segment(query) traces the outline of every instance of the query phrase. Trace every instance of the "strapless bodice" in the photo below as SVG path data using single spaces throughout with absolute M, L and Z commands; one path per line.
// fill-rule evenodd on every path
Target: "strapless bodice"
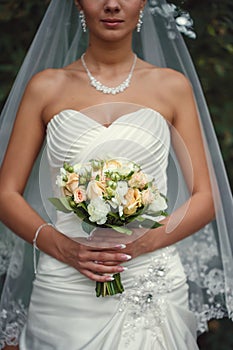
M 51 168 L 53 176 L 57 174 L 64 161 L 72 164 L 77 163 L 84 163 L 96 157 L 102 159 L 108 157 L 123 157 L 136 162 L 141 165 L 143 170 L 147 173 L 153 175 L 156 183 L 159 187 L 162 193 L 166 193 L 166 172 L 170 142 L 170 134 L 167 121 L 162 117 L 160 113 L 148 108 L 143 108 L 131 113 L 125 114 L 118 117 L 108 128 L 93 119 L 78 111 L 72 110 L 64 110 L 52 118 L 47 127 L 47 152 L 49 164 Z M 54 177 L 53 183 L 56 181 Z

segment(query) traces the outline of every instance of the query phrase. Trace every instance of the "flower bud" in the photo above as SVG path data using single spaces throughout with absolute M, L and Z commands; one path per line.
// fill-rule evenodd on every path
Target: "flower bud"
M 115 190 L 117 186 L 116 182 L 115 182 L 111 180 L 110 179 L 107 183 L 108 186 Z
M 72 208 L 75 208 L 76 206 L 76 204 L 72 199 L 69 203 Z
M 101 167 L 101 162 L 97 160 L 93 160 L 91 163 L 91 165 L 94 171 L 96 171 L 100 169 Z
M 62 180 L 66 182 L 68 181 L 68 177 L 67 176 L 63 176 Z
M 68 163 L 64 162 L 63 167 L 66 171 L 68 171 L 69 165 Z
M 119 174 L 117 173 L 112 173 L 111 175 L 111 179 L 114 181 L 119 181 L 121 178 Z
M 87 181 L 85 177 L 83 176 L 82 175 L 79 179 L 79 184 L 81 185 L 85 185 Z
M 116 190 L 117 187 L 117 183 L 116 182 L 112 182 L 112 183 L 110 187 L 114 190 Z
M 110 187 L 107 187 L 106 190 L 107 194 L 112 197 L 115 195 L 115 191 Z

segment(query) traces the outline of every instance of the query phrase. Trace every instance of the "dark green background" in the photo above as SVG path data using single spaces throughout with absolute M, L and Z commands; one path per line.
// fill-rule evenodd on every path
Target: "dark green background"
M 233 68 L 232 64 L 233 52 L 233 0 L 194 0 L 178 1 L 174 0 L 173 3 L 180 5 L 184 9 L 188 10 L 194 21 L 194 28 L 197 35 L 196 41 L 185 37 L 186 43 L 189 49 L 200 78 L 211 114 L 225 163 L 232 189 L 233 187 L 233 104 L 232 92 Z M 23 0 L 19 1 L 11 0 L 0 0 L 0 110 L 2 108 L 18 70 L 48 4 L 50 0 L 43 0 L 36 2 L 32 0 Z M 233 350 L 233 323 L 225 319 L 220 322 L 216 320 L 210 322 L 210 332 L 199 337 L 199 345 L 202 350 Z

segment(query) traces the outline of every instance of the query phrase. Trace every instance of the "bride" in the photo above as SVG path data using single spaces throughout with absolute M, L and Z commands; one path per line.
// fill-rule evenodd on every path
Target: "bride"
M 0 178 L 1 189 L 0 202 L 1 221 L 22 239 L 32 244 L 41 251 L 26 321 L 21 324 L 19 340 L 11 327 L 5 333 L 5 349 L 11 349 L 6 345 L 19 345 L 19 350 L 80 349 L 100 350 L 119 349 L 197 349 L 196 338 L 198 323 L 189 301 L 191 291 L 181 260 L 187 254 L 186 263 L 198 246 L 186 239 L 207 225 L 214 217 L 218 207 L 214 206 L 215 191 L 212 186 L 213 169 L 210 165 L 192 87 L 188 79 L 176 70 L 156 66 L 141 59 L 131 48 L 135 29 L 140 33 L 143 26 L 143 12 L 148 10 L 146 0 L 76 0 L 75 4 L 79 12 L 83 33 L 89 32 L 87 48 L 80 58 L 61 68 L 44 70 L 34 75 L 27 85 L 20 104 L 10 140 L 1 169 Z M 171 180 L 168 169 L 170 156 L 176 168 L 181 167 L 190 196 L 178 207 L 173 202 L 171 214 L 161 221 L 162 226 L 147 231 L 137 239 L 116 244 L 108 248 L 95 247 L 71 238 L 85 235 L 75 215 L 58 212 L 51 225 L 22 196 L 34 164 L 42 148 L 45 138 L 48 167 L 43 164 L 43 155 L 40 168 L 47 169 L 46 182 L 50 173 L 53 191 L 57 175 L 64 161 L 72 163 L 87 160 L 94 156 L 103 157 L 109 153 L 114 156 L 126 157 L 141 164 L 145 170 L 155 177 L 159 188 L 172 203 L 167 187 L 176 177 L 178 190 L 174 196 L 180 197 L 181 173 L 176 169 Z M 125 290 L 124 294 L 96 299 L 94 291 L 96 282 L 113 281 L 113 275 L 120 272 Z M 217 257 L 217 245 L 214 240 L 214 234 L 209 228 L 207 241 L 203 242 L 205 249 L 209 241 L 209 254 Z M 45 184 L 41 181 L 42 197 L 50 197 L 43 193 Z M 221 279 L 216 288 L 224 290 Z M 202 254 L 203 267 L 207 261 Z M 204 320 L 217 316 L 213 313 Z M 215 270 L 213 279 L 218 280 Z M 179 241 L 185 242 L 178 248 Z M 198 311 L 203 315 L 204 309 Z

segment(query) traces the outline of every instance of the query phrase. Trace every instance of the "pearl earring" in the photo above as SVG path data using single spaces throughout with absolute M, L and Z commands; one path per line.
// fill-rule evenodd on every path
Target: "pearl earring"
M 85 15 L 83 10 L 80 10 L 79 15 L 79 16 L 81 23 L 82 29 L 84 33 L 87 31 L 87 28 Z
M 140 33 L 142 27 L 143 21 L 142 22 L 143 14 L 143 10 L 140 10 L 138 21 L 137 28 L 137 32 Z
M 140 10 L 139 17 L 137 25 L 137 31 L 138 33 L 142 30 L 141 29 L 143 22 L 142 20 L 143 16 L 143 10 Z

